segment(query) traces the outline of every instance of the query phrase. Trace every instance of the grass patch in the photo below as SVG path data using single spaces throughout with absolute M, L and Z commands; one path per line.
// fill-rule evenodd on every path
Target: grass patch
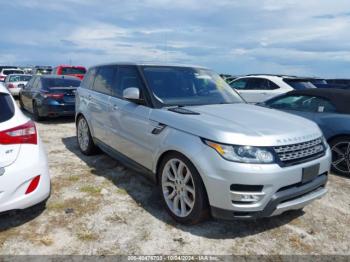
M 127 191 L 126 190 L 121 188 L 117 188 L 116 193 L 122 195 L 126 195 L 127 193 Z
M 98 235 L 88 230 L 84 230 L 82 231 L 77 233 L 77 238 L 82 241 L 94 241 L 98 240 Z
M 50 210 L 54 211 L 63 210 L 65 207 L 65 203 L 63 202 L 51 202 L 47 203 L 47 207 L 46 205 L 47 210 L 52 211 Z
M 100 195 L 101 189 L 102 188 L 98 187 L 88 185 L 88 186 L 81 187 L 80 190 L 81 192 L 86 193 L 90 195 L 97 196 L 95 195 Z
M 69 181 L 74 182 L 78 181 L 80 178 L 80 176 L 74 175 L 70 176 L 68 178 Z

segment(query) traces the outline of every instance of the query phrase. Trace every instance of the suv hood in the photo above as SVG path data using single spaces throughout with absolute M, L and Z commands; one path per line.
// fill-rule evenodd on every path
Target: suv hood
M 203 138 L 223 143 L 240 145 L 263 146 L 272 146 L 285 145 L 305 142 L 322 136 L 322 133 L 316 124 L 304 118 L 272 109 L 242 103 L 242 104 L 209 105 L 201 106 L 189 106 L 184 108 L 200 114 L 196 115 L 182 114 L 164 109 L 157 109 L 152 112 L 150 118 L 154 121 L 164 124 L 171 127 Z

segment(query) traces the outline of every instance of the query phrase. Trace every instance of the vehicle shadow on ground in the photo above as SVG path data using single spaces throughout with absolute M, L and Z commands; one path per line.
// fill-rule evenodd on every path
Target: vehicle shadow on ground
M 218 221 L 211 219 L 198 225 L 190 226 L 181 225 L 174 222 L 166 212 L 162 204 L 160 192 L 155 184 L 141 174 L 135 172 L 125 167 L 120 163 L 107 155 L 102 153 L 94 156 L 87 156 L 81 153 L 76 142 L 76 137 L 66 137 L 61 140 L 68 150 L 72 152 L 89 166 L 93 175 L 104 177 L 112 182 L 119 188 L 124 189 L 133 200 L 141 207 L 158 219 L 183 231 L 196 235 L 208 238 L 217 239 L 232 239 L 237 237 L 241 237 L 258 234 L 265 231 L 284 225 L 303 215 L 303 211 L 295 211 L 283 214 L 277 217 L 262 219 L 258 220 L 242 221 L 238 220 L 234 221 Z
M 41 124 L 51 125 L 60 124 L 71 123 L 75 121 L 75 117 L 73 116 L 62 116 L 64 117 L 47 118 L 49 117 L 44 118 L 38 122 Z M 22 111 L 24 115 L 25 115 L 33 121 L 34 121 L 33 116 L 30 112 L 23 110 Z
M 39 216 L 41 215 L 41 213 L 45 210 L 45 206 L 42 202 L 41 204 L 29 208 L 24 210 L 14 211 L 9 212 L 2 214 L 0 214 L 0 233 L 9 229 L 17 227 L 27 223 L 33 220 Z

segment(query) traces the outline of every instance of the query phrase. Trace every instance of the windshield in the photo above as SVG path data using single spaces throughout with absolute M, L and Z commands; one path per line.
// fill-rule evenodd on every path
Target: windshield
M 244 100 L 217 74 L 209 70 L 184 67 L 163 67 L 147 66 L 142 68 L 146 81 L 154 96 L 165 106 L 173 106 L 198 105 L 221 104 L 244 103 Z
M 28 82 L 31 78 L 31 76 L 29 75 L 11 75 L 9 79 L 9 82 Z
M 53 69 L 36 69 L 36 74 L 41 75 L 51 74 L 52 70 Z
M 62 69 L 62 73 L 63 75 L 76 74 L 85 74 L 86 72 L 87 71 L 83 68 L 77 68 L 69 67 L 65 67 L 63 68 Z
M 308 80 L 298 79 L 283 79 L 283 81 L 290 85 L 292 88 L 298 90 L 310 88 L 316 88 L 316 86 L 309 81 Z
M 77 79 L 77 80 L 70 79 L 56 78 L 50 78 L 48 79 L 42 79 L 43 87 L 46 89 L 48 89 L 56 87 L 77 87 L 79 86 L 81 81 Z
M 3 74 L 5 75 L 14 74 L 23 74 L 25 73 L 21 70 L 3 70 Z

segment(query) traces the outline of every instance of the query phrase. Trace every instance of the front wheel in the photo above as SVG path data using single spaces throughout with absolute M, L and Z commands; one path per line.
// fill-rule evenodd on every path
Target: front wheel
M 196 224 L 206 219 L 209 213 L 208 202 L 205 188 L 201 178 L 198 172 L 192 163 L 187 158 L 180 154 L 176 153 L 171 153 L 165 157 L 161 163 L 159 170 L 160 185 L 163 201 L 168 212 L 176 221 L 185 224 Z
M 76 130 L 77 134 L 77 141 L 80 149 L 83 154 L 88 155 L 92 155 L 96 153 L 97 149 L 93 141 L 88 124 L 85 118 L 81 116 L 80 116 L 77 122 L 77 126 Z
M 348 136 L 343 136 L 345 137 L 340 137 L 330 141 L 330 145 L 332 152 L 332 171 L 338 174 L 343 175 L 350 176 L 350 137 Z

